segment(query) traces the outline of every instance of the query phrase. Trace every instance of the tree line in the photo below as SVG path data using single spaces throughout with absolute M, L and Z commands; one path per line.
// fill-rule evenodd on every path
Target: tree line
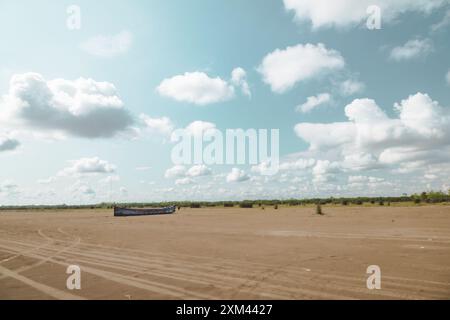
M 138 202 L 116 203 L 104 203 L 85 205 L 68 205 L 64 204 L 58 205 L 37 205 L 15 206 L 0 206 L 0 210 L 25 210 L 34 209 L 38 210 L 61 209 L 111 209 L 114 207 L 131 207 L 135 208 L 158 207 L 164 207 L 174 205 L 180 208 L 223 207 L 239 207 L 246 208 L 272 206 L 287 206 L 324 205 L 330 204 L 333 205 L 362 205 L 366 204 L 373 205 L 389 205 L 392 203 L 401 203 L 412 202 L 416 204 L 425 204 L 450 203 L 450 189 L 447 194 L 441 191 L 432 191 L 409 195 L 385 197 L 339 197 L 300 199 L 291 199 L 279 200 L 275 199 L 269 200 L 254 200 L 232 201 L 184 201 L 162 202 Z

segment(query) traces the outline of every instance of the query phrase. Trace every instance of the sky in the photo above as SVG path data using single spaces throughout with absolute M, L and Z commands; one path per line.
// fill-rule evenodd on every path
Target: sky
M 255 1 L 137 1 L 109 1 L 0 0 L 0 205 L 11 205 L 189 200 L 223 200 L 400 195 L 432 190 L 450 190 L 450 0 L 343 0 L 330 2 L 325 0 L 269 0 L 257 5 Z M 278 129 L 280 164 L 277 174 L 266 174 L 267 164 L 176 164 L 171 157 L 175 144 L 173 134 L 179 128 L 194 135 L 213 128 L 221 132 L 238 129 Z

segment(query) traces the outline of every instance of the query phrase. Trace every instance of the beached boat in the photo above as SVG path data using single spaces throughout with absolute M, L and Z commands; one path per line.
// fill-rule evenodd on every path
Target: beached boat
M 176 206 L 171 206 L 167 207 L 159 208 L 139 209 L 123 208 L 118 207 L 114 207 L 114 216 L 132 216 L 153 215 L 173 214 L 176 210 Z

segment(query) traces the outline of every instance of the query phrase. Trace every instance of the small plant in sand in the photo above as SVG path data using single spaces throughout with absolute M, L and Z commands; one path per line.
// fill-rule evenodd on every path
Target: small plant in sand
M 323 214 L 322 208 L 320 203 L 319 202 L 316 206 L 316 214 L 320 215 L 324 215 Z
M 278 209 L 278 205 L 276 203 L 274 206 L 275 211 L 276 210 Z

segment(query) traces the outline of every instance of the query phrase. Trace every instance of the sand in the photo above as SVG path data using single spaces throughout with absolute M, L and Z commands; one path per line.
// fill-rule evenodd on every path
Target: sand
M 113 217 L 111 210 L 0 211 L 0 299 L 450 299 L 450 206 L 385 207 L 324 207 L 325 216 L 315 215 L 315 208 L 297 207 L 255 209 L 221 208 L 183 209 L 172 216 Z M 66 286 L 68 264 L 81 267 L 81 290 L 68 290 Z M 369 290 L 365 282 L 369 276 L 366 271 L 369 265 L 378 265 L 381 269 L 381 290 Z

